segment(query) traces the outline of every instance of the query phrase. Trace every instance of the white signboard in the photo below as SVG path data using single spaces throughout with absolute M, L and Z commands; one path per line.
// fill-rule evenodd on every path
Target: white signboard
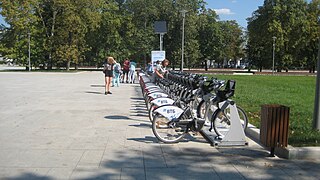
M 155 63 L 157 61 L 163 61 L 165 58 L 165 51 L 152 51 L 151 54 L 152 63 Z

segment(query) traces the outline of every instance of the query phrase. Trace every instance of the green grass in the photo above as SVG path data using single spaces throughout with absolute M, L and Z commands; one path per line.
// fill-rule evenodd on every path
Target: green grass
M 289 144 L 295 146 L 320 146 L 320 132 L 318 131 L 312 130 L 312 122 L 314 107 L 316 77 L 308 76 L 249 76 L 217 75 L 216 78 L 225 80 L 230 79 L 236 80 L 236 90 L 234 98 L 237 104 L 244 108 L 246 110 L 250 123 L 258 127 L 260 126 L 260 117 L 261 105 L 268 104 L 281 104 L 290 107 Z

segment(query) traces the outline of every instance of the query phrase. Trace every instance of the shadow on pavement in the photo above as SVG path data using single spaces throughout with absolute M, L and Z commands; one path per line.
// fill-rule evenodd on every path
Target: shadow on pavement
M 89 85 L 92 87 L 105 87 L 105 85 Z
M 96 94 L 101 95 L 105 93 L 101 92 L 91 91 L 87 91 L 84 93 L 92 94 Z
M 126 116 L 117 115 L 113 115 L 111 116 L 107 116 L 103 117 L 106 119 L 119 120 L 125 120 L 132 119 Z
M 139 142 L 148 143 L 152 142 L 153 143 L 158 143 L 159 141 L 158 142 L 157 138 L 150 136 L 145 136 L 145 138 L 127 138 L 127 140 Z
M 149 124 L 143 123 L 139 123 L 141 124 L 128 125 L 132 127 L 143 128 L 150 128 L 151 130 L 152 126 L 150 122 Z
M 37 180 L 50 180 L 55 178 L 52 178 L 44 176 L 39 176 L 32 173 L 25 173 L 20 176 L 18 177 L 9 177 L 4 179 L 11 180 L 30 180 L 28 179 Z

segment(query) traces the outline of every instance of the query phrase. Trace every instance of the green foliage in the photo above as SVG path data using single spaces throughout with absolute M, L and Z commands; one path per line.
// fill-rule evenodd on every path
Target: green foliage
M 167 21 L 168 32 L 164 36 L 164 49 L 168 58 L 173 66 L 177 67 L 181 66 L 182 17 L 181 10 L 187 10 L 185 22 L 185 62 L 187 67 L 197 67 L 206 60 L 214 60 L 221 65 L 226 60 L 235 60 L 246 57 L 243 43 L 247 42 L 247 56 L 259 68 L 270 68 L 272 56 L 272 36 L 277 37 L 276 44 L 276 64 L 278 69 L 286 69 L 290 67 L 307 67 L 314 70 L 320 29 L 317 21 L 319 16 L 319 0 L 313 0 L 308 4 L 303 0 L 265 0 L 264 5 L 254 12 L 250 19 L 245 41 L 242 28 L 234 21 L 221 21 L 214 11 L 205 7 L 206 3 L 202 0 L 181 0 L 177 1 L 167 0 L 78 0 L 2 0 L 0 3 L 1 13 L 10 27 L 0 27 L 4 34 L 1 38 L 0 52 L 3 56 L 14 59 L 16 63 L 25 65 L 28 57 L 28 33 L 31 33 L 31 48 L 32 66 L 38 66 L 43 65 L 49 69 L 55 66 L 66 66 L 67 70 L 72 65 L 86 65 L 99 67 L 107 56 L 114 56 L 119 62 L 126 58 L 134 59 L 142 66 L 149 60 L 151 51 L 159 49 L 159 35 L 155 34 L 153 26 L 155 21 Z
M 315 42 L 319 42 L 319 35 L 320 31 L 319 27 L 318 18 L 320 16 L 320 12 L 319 8 L 320 2 L 319 0 L 313 0 L 308 4 L 303 0 L 265 0 L 264 5 L 260 7 L 254 12 L 252 17 L 248 19 L 248 41 L 247 48 L 249 59 L 252 60 L 254 65 L 258 66 L 260 69 L 265 68 L 270 68 L 272 65 L 272 57 L 273 37 L 276 37 L 275 48 L 275 59 L 276 67 L 279 71 L 283 69 L 286 70 L 291 67 L 306 67 L 310 69 L 315 67 L 317 47 Z

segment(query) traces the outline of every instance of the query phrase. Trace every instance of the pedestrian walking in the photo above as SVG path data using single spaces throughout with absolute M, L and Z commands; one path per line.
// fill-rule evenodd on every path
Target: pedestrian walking
M 129 76 L 129 83 L 134 83 L 135 79 L 135 72 L 136 68 L 136 64 L 133 60 L 131 61 L 130 61 Z
M 115 62 L 113 70 L 113 76 L 114 74 L 112 82 L 112 87 L 116 86 L 119 87 L 120 81 L 121 70 L 121 66 L 119 62 L 118 64 L 115 60 Z
M 112 82 L 113 74 L 113 68 L 115 61 L 113 57 L 110 57 L 106 58 L 103 71 L 105 75 L 105 95 L 109 94 L 113 94 L 110 91 L 110 83 Z
M 154 70 L 153 65 L 151 60 L 150 60 L 147 65 L 146 70 L 146 71 L 150 76 L 152 74 Z
M 128 59 L 124 59 L 126 60 L 123 62 L 123 75 L 122 80 L 123 84 L 124 82 L 128 83 L 129 82 L 128 77 L 128 75 L 130 67 L 130 61 Z

